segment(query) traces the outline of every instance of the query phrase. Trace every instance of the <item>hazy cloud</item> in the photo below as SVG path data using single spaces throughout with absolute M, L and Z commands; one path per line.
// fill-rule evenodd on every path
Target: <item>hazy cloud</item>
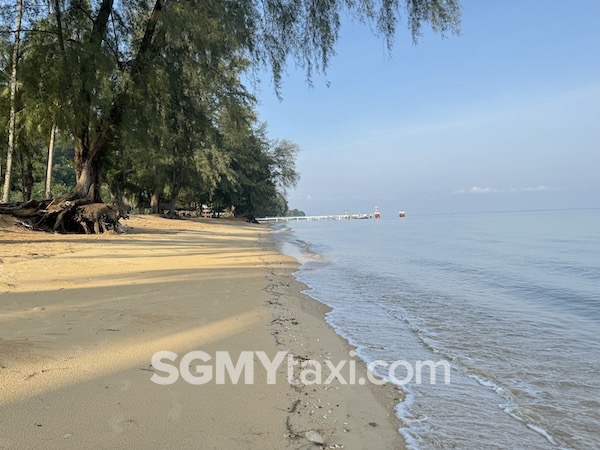
M 557 190 L 546 186 L 541 185 L 541 186 L 534 187 L 528 188 L 522 188 L 521 191 L 528 192 L 537 192 L 550 191 Z
M 540 192 L 553 191 L 557 190 L 557 189 L 542 185 L 534 187 L 516 188 L 506 189 L 506 190 L 487 187 L 482 187 L 474 186 L 470 188 L 466 189 L 461 189 L 453 191 L 453 194 L 485 194 L 506 192 L 510 193 L 521 192 Z
M 473 187 L 466 189 L 455 190 L 452 194 L 486 194 L 498 192 L 502 192 L 501 191 L 497 189 L 493 189 L 489 187 L 483 187 L 473 186 Z

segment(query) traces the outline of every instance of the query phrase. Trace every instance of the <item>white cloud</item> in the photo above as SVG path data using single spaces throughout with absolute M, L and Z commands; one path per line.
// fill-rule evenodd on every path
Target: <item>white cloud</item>
M 551 188 L 546 186 L 540 185 L 541 186 L 525 188 L 520 189 L 521 191 L 528 192 L 536 192 L 551 191 L 556 189 Z
M 555 191 L 559 189 L 557 189 L 542 185 L 534 187 L 516 188 L 505 189 L 507 190 L 486 187 L 482 187 L 474 186 L 470 188 L 466 189 L 461 189 L 453 191 L 453 194 L 482 194 L 499 193 L 506 192 L 510 193 L 523 192 L 540 192 Z
M 497 189 L 493 189 L 489 187 L 483 187 L 473 186 L 472 188 L 456 190 L 452 193 L 457 194 L 486 194 L 498 192 L 502 192 L 501 191 Z

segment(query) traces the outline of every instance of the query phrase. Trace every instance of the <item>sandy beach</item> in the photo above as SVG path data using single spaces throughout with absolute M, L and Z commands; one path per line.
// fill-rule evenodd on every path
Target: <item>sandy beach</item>
M 122 235 L 58 235 L 29 232 L 0 217 L 0 448 L 164 447 L 223 448 L 404 448 L 393 407 L 402 397 L 395 387 L 339 383 L 306 385 L 288 383 L 287 365 L 280 364 L 274 384 L 267 384 L 267 370 L 256 360 L 253 384 L 208 382 L 194 386 L 181 378 L 166 386 L 151 381 L 152 376 L 167 376 L 150 363 L 155 352 L 168 351 L 178 354 L 174 367 L 185 353 L 199 350 L 215 357 L 217 351 L 228 351 L 234 362 L 242 351 L 263 351 L 272 360 L 279 351 L 289 352 L 297 363 L 310 360 L 339 362 L 348 358 L 349 346 L 324 322 L 326 307 L 300 293 L 304 287 L 292 277 L 297 262 L 276 252 L 266 227 L 226 221 L 177 221 L 137 215 L 126 222 L 129 231 Z M 365 377 L 365 368 L 357 362 L 357 377 Z

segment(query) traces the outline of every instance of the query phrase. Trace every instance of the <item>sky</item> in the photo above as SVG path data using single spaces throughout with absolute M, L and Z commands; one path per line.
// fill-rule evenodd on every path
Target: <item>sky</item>
M 302 148 L 296 164 L 302 178 L 296 189 L 288 191 L 289 208 L 298 208 L 310 215 L 339 213 L 346 210 L 356 213 L 372 212 L 377 204 L 384 215 L 404 210 L 409 214 L 593 207 L 600 207 L 600 26 L 600 1 L 504 0 L 500 2 L 463 0 L 461 35 L 444 38 L 427 30 L 415 47 L 406 28 L 399 29 L 392 54 L 368 27 L 344 18 L 336 53 L 325 76 L 314 76 L 312 88 L 307 85 L 304 72 L 288 66 L 280 101 L 266 80 L 258 88 L 260 119 L 267 122 L 271 139 L 290 139 Z

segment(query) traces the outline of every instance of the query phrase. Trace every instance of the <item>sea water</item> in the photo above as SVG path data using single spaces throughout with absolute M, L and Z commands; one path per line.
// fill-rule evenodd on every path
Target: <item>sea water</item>
M 600 210 L 583 210 L 435 216 L 287 223 L 274 234 L 283 251 L 298 258 L 302 265 L 296 277 L 310 288 L 306 293 L 333 308 L 326 318 L 336 331 L 354 345 L 364 361 L 449 361 L 451 383 L 447 384 L 438 376 L 434 385 L 425 374 L 422 383 L 410 382 L 401 386 L 406 395 L 396 412 L 404 425 L 399 429 L 411 449 L 551 449 L 555 448 L 600 449 Z

